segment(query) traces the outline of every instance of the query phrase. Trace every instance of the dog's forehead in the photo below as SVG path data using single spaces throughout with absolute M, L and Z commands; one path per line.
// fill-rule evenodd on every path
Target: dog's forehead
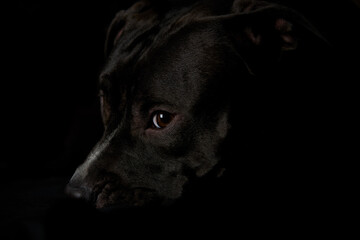
M 138 86 L 138 94 L 147 96 L 156 99 L 161 99 L 176 104 L 188 104 L 198 98 L 206 90 L 208 85 L 215 81 L 219 80 L 223 71 L 225 60 L 223 54 L 222 47 L 212 33 L 206 32 L 198 32 L 183 33 L 184 35 L 180 32 L 165 44 L 157 49 L 155 49 L 144 64 L 142 68 L 137 70 L 140 72 Z
M 221 31 L 218 26 L 195 24 L 183 28 L 164 39 L 159 40 L 151 46 L 146 49 L 142 49 L 142 54 L 130 54 L 126 55 L 121 49 L 117 49 L 117 56 L 113 57 L 113 61 L 109 64 L 105 75 L 110 76 L 104 79 L 114 82 L 121 81 L 123 88 L 136 90 L 132 92 L 137 99 L 152 99 L 153 101 L 166 102 L 176 105 L 185 105 L 195 101 L 207 89 L 206 85 L 210 84 L 214 81 L 218 81 L 224 71 L 227 56 L 225 56 L 227 39 Z M 142 43 L 139 43 L 139 49 Z

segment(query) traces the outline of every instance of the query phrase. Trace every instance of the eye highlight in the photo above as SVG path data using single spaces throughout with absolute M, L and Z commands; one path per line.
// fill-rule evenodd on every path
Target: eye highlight
M 157 129 L 161 129 L 167 127 L 173 119 L 175 115 L 165 111 L 158 111 L 154 113 L 152 117 L 152 127 Z

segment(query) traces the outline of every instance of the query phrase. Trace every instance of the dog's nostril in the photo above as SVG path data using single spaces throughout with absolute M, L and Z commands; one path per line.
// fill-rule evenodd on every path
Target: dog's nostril
M 66 194 L 70 197 L 76 199 L 82 199 L 86 200 L 88 199 L 88 195 L 86 190 L 82 188 L 80 188 L 74 187 L 68 184 L 65 189 L 65 194 Z

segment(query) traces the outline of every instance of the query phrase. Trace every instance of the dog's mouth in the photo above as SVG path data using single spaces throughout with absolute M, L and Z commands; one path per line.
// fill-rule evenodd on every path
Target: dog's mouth
M 120 184 L 116 181 L 105 181 L 107 182 L 100 183 L 95 186 L 92 197 L 92 201 L 97 209 L 123 208 L 134 208 L 143 207 L 156 204 L 160 202 L 160 198 L 157 194 L 155 190 L 149 188 L 143 187 L 127 187 Z

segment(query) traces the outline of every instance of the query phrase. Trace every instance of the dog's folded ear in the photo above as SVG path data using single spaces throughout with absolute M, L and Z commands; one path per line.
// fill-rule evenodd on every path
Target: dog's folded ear
M 262 1 L 250 0 L 235 0 L 232 7 L 232 13 L 228 15 L 220 16 L 219 17 L 233 40 L 238 51 L 248 65 L 249 70 L 254 74 L 265 67 L 271 69 L 273 65 L 281 60 L 285 55 L 289 55 L 293 50 L 302 49 L 310 42 L 319 41 L 326 43 L 326 41 L 312 24 L 303 16 L 297 12 L 289 8 L 279 5 Z
M 125 11 L 123 10 L 119 12 L 118 12 L 115 17 L 112 21 L 108 29 L 106 36 L 105 44 L 104 48 L 105 56 L 106 58 L 110 53 L 112 49 L 115 45 L 118 40 L 122 34 L 124 26 L 125 26 Z
M 135 3 L 128 9 L 119 11 L 111 22 L 106 35 L 105 45 L 104 49 L 105 57 L 108 57 L 110 53 L 119 40 L 122 38 L 127 28 L 136 28 L 135 24 L 145 24 L 144 21 L 152 21 L 153 17 L 149 16 L 153 13 L 151 11 L 147 11 L 153 6 L 151 2 L 146 0 L 142 0 Z
M 272 48 L 277 47 L 281 50 L 293 50 L 297 48 L 297 37 L 294 31 L 293 19 L 288 18 L 291 10 L 277 5 L 261 1 L 249 0 L 235 0 L 232 7 L 232 11 L 236 16 L 231 23 L 236 37 L 240 41 L 257 46 L 271 45 Z M 297 17 L 296 22 L 300 21 L 304 23 L 305 19 L 300 20 L 301 16 L 297 13 L 291 12 L 291 18 Z

